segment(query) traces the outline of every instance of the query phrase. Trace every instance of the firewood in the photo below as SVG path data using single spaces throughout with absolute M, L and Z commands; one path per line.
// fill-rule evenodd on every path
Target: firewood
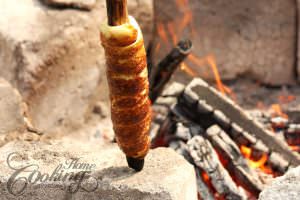
M 152 73 L 150 77 L 150 98 L 153 103 L 155 102 L 157 98 L 162 92 L 166 84 L 167 84 L 175 70 L 179 67 L 180 63 L 188 56 L 191 50 L 192 46 L 192 44 L 190 40 L 183 40 L 178 43 L 176 47 L 172 49 L 170 53 L 159 63 L 156 69 L 152 69 Z
M 202 136 L 195 136 L 187 142 L 189 152 L 196 166 L 207 173 L 210 178 L 213 185 L 216 191 L 226 199 L 246 199 L 245 195 L 240 191 L 238 187 L 220 162 L 217 154 L 214 150 L 212 146 L 209 141 Z
M 291 163 L 291 165 L 296 166 L 300 164 L 300 156 L 289 149 L 288 145 L 274 136 L 274 134 L 264 129 L 260 124 L 255 121 L 247 114 L 237 105 L 228 98 L 223 95 L 210 86 L 205 82 L 201 79 L 197 78 L 192 81 L 186 88 L 179 101 L 180 105 L 185 108 L 181 109 L 195 121 L 201 123 L 202 118 L 196 115 L 199 113 L 197 109 L 198 103 L 200 101 L 205 101 L 210 103 L 208 104 L 214 108 L 214 109 L 222 111 L 230 120 L 240 126 L 246 132 L 252 135 L 263 142 L 270 150 L 272 152 L 276 152 L 282 155 L 284 159 Z M 193 110 L 193 112 L 190 111 Z
M 227 170 L 232 173 L 231 175 L 235 176 L 242 186 L 253 194 L 257 197 L 262 190 L 263 189 L 263 185 L 259 178 L 256 174 L 249 166 L 247 162 L 241 153 L 238 146 L 234 142 L 219 126 L 215 125 L 207 129 L 206 135 L 213 146 L 222 157 L 222 159 L 225 159 L 227 164 L 226 165 Z
M 288 170 L 289 164 L 286 160 L 283 159 L 281 155 L 275 152 L 272 152 L 269 157 L 268 161 L 267 161 L 270 166 L 271 166 L 274 171 L 277 171 L 283 174 Z
M 284 136 L 286 140 L 289 145 L 294 145 L 292 146 L 300 145 L 300 124 L 290 124 L 287 129 L 286 131 L 285 129 Z

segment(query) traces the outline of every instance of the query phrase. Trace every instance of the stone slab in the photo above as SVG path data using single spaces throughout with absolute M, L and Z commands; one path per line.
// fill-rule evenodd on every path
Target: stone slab
M 290 170 L 283 176 L 277 178 L 268 186 L 262 191 L 259 197 L 259 200 L 283 200 L 281 199 L 288 200 L 298 200 L 300 197 L 300 166 L 298 167 Z
M 0 174 L 0 193 L 1 199 L 35 200 L 40 199 L 46 200 L 50 199 L 63 200 L 69 199 L 110 200 L 162 200 L 197 200 L 196 181 L 194 168 L 182 157 L 172 150 L 167 148 L 159 148 L 150 151 L 145 161 L 145 167 L 141 172 L 137 173 L 127 167 L 125 156 L 121 152 L 115 144 L 102 144 L 98 142 L 80 143 L 74 140 L 52 141 L 50 145 L 40 142 L 12 142 L 7 144 L 0 149 L 0 161 L 1 165 Z M 16 197 L 9 193 L 7 185 L 9 177 L 13 174 L 14 170 L 10 169 L 7 164 L 7 156 L 13 152 L 17 152 L 21 155 L 16 156 L 12 156 L 9 163 L 13 166 L 19 167 L 31 164 L 37 164 L 41 174 L 51 174 L 60 163 L 67 168 L 63 172 L 68 172 L 72 171 L 68 167 L 72 159 L 81 158 L 77 163 L 95 164 L 90 177 L 83 180 L 80 189 L 75 193 L 70 193 L 67 187 L 70 182 L 64 181 L 52 181 L 38 182 L 34 184 L 29 183 L 22 195 Z M 28 177 L 32 168 L 27 168 L 28 173 L 24 172 L 19 176 Z M 74 168 L 74 162 L 71 168 L 75 171 Z M 84 191 L 84 189 L 88 190 L 91 192 Z

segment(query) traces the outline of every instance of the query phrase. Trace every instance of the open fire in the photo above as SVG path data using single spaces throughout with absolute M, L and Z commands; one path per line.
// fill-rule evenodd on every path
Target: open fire
M 215 104 L 223 104 L 223 98 L 216 100 L 213 96 L 204 100 L 199 97 L 198 102 L 198 110 L 200 102 L 200 109 L 203 113 L 194 114 L 194 107 L 189 104 L 195 96 L 192 95 L 185 99 L 185 93 L 180 93 L 175 89 L 180 86 L 172 86 L 159 97 L 154 105 L 154 123 L 151 134 L 154 139 L 153 147 L 160 146 L 169 146 L 181 154 L 194 165 L 197 172 L 198 181 L 199 199 L 255 199 L 263 187 L 271 179 L 286 172 L 289 168 L 294 166 L 286 156 L 292 154 L 288 149 L 288 145 L 283 145 L 281 153 L 273 150 L 277 148 L 278 143 L 270 144 L 264 143 L 264 136 L 259 136 L 260 133 L 256 133 L 254 129 L 250 129 L 251 133 L 243 125 L 239 125 L 239 121 L 225 115 L 220 108 L 212 106 L 210 101 L 220 101 Z M 193 14 L 190 8 L 189 0 L 176 0 L 177 11 L 182 14 L 178 16 L 175 21 L 167 22 L 157 22 L 156 30 L 159 37 L 159 42 L 156 42 L 153 52 L 154 57 L 161 51 L 169 50 L 179 42 L 183 35 L 188 35 L 192 40 L 198 35 L 193 23 Z M 263 120 L 268 121 L 265 126 L 270 128 L 273 133 L 271 137 L 277 138 L 281 134 L 281 142 L 285 142 L 289 145 L 290 149 L 296 153 L 300 152 L 300 125 L 290 123 L 287 114 L 283 112 L 280 105 L 294 101 L 296 97 L 292 95 L 280 95 L 278 98 L 278 103 L 267 106 L 258 101 L 258 109 L 264 109 L 269 108 L 271 114 Z M 199 57 L 196 53 L 192 51 L 180 65 L 180 70 L 192 78 L 202 76 L 204 79 L 211 72 L 215 80 L 215 85 L 219 94 L 230 97 L 232 101 L 236 101 L 236 95 L 231 88 L 222 82 L 221 75 L 217 66 L 216 58 L 213 52 L 203 57 Z M 225 175 L 220 175 L 222 184 L 217 181 L 216 174 L 210 170 L 215 170 L 221 173 L 230 174 L 230 179 Z M 204 155 L 193 153 L 200 150 L 196 148 L 204 149 L 208 152 Z M 199 74 L 195 68 L 200 68 L 203 73 Z M 218 129 L 217 133 L 212 133 L 213 129 Z M 210 159 L 204 160 L 207 153 Z M 262 133 L 267 135 L 267 132 L 261 131 Z M 198 128 L 194 128 L 196 122 Z M 224 185 L 232 185 L 228 188 Z M 239 165 L 244 167 L 242 170 Z M 181 88 L 181 92 L 185 88 Z M 217 156 L 218 160 L 214 160 Z M 209 168 L 213 166 L 217 168 Z M 286 153 L 284 156 L 282 152 Z

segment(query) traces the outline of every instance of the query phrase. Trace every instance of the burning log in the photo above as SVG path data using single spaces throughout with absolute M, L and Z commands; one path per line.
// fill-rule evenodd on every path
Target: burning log
M 247 162 L 241 153 L 238 146 L 231 139 L 221 128 L 215 125 L 209 128 L 208 128 L 206 134 L 209 140 L 213 146 L 226 162 L 226 167 L 230 173 L 231 172 L 234 177 L 237 177 L 238 182 L 246 189 L 257 197 L 262 190 L 263 189 L 263 185 L 254 171 L 248 166 Z
M 255 136 L 251 135 L 247 132 L 246 132 L 239 126 L 235 123 L 223 124 L 224 121 L 220 123 L 221 118 L 217 119 L 213 118 L 213 116 L 221 116 L 221 114 L 216 115 L 212 114 L 216 111 L 213 111 L 210 116 L 212 118 L 203 117 L 203 115 L 197 115 L 201 120 L 200 125 L 204 124 L 208 124 L 207 122 L 213 126 L 216 124 L 220 126 L 224 131 L 225 127 L 231 127 L 227 131 L 222 133 L 229 135 L 231 139 L 229 140 L 234 140 L 236 144 L 241 147 L 249 149 L 248 157 L 250 159 L 260 160 L 263 157 L 271 154 L 270 150 L 262 141 L 255 138 Z M 282 174 L 286 172 L 288 168 L 284 165 L 286 163 L 290 164 L 284 159 L 280 157 L 282 161 L 278 162 L 274 162 L 271 160 L 266 163 L 276 171 Z M 182 116 L 186 115 L 187 111 L 183 111 L 182 106 L 176 105 L 172 110 L 174 114 L 178 117 L 187 121 L 189 121 Z M 252 187 L 253 192 L 257 194 L 257 190 L 255 191 Z M 224 113 L 222 119 L 226 119 Z M 225 136 L 221 139 L 230 138 Z M 210 105 L 206 104 L 207 108 Z M 285 171 L 281 170 L 285 169 Z M 224 120 L 227 121 L 229 120 Z M 196 134 L 191 134 L 194 135 Z
M 146 57 L 142 33 L 136 21 L 132 17 L 128 17 L 126 0 L 106 0 L 107 6 L 108 24 L 101 25 L 101 41 L 105 51 L 107 67 L 107 77 L 110 91 L 111 111 L 113 126 L 116 136 L 116 140 L 123 151 L 126 155 L 128 166 L 138 171 L 142 170 L 144 163 L 144 159 L 150 147 L 150 138 L 148 134 L 151 122 L 151 112 L 150 101 L 148 95 L 148 79 Z
M 265 163 L 272 166 L 277 172 L 282 172 L 282 169 L 286 170 L 284 163 L 288 163 L 285 159 L 277 163 L 273 161 L 274 155 L 272 159 L 265 160 L 266 156 L 273 153 L 261 140 L 247 132 L 236 123 L 231 121 L 221 110 L 217 110 L 204 100 L 198 100 L 197 106 L 193 107 L 188 107 L 186 101 L 183 97 L 184 93 L 184 86 L 176 83 L 173 83 L 164 91 L 153 106 L 154 112 L 154 118 L 153 122 L 160 127 L 158 135 L 153 141 L 154 144 L 160 144 L 157 146 L 168 146 L 183 156 L 187 160 L 194 165 L 198 175 L 198 187 L 202 187 L 202 183 L 206 185 L 203 191 L 199 188 L 199 193 L 205 200 L 207 193 L 211 195 L 220 194 L 219 191 L 211 190 L 207 183 L 203 181 L 202 172 L 199 176 L 199 172 L 208 171 L 195 164 L 195 159 L 190 152 L 189 143 L 197 136 L 205 137 L 206 141 L 223 157 L 217 157 L 217 161 L 212 160 L 206 161 L 209 163 L 221 163 L 225 166 L 224 170 L 227 170 L 234 181 L 238 184 L 242 186 L 254 196 L 258 196 L 267 180 L 271 176 L 262 175 L 262 171 L 252 169 L 252 163 L 258 164 Z M 240 150 L 238 146 L 244 146 L 250 149 L 249 157 L 245 156 Z M 210 180 L 216 179 L 212 177 L 217 175 L 213 173 L 205 173 Z M 201 118 L 201 123 L 197 122 L 197 118 Z M 257 158 L 257 162 L 251 159 Z M 192 98 L 189 98 L 190 102 L 192 102 Z M 158 116 L 158 121 L 155 117 Z
M 170 79 L 175 70 L 177 69 L 180 64 L 189 54 L 191 50 L 192 46 L 192 44 L 190 40 L 181 40 L 174 49 L 172 49 L 170 53 L 160 62 L 155 70 L 153 68 L 153 73 L 151 74 L 150 81 L 150 95 L 149 95 L 152 102 L 155 102 L 157 98 L 162 92 L 165 86 Z
M 225 116 L 233 123 L 233 122 L 243 128 L 237 132 L 241 133 L 245 132 L 250 134 L 258 139 L 269 149 L 268 152 L 276 152 L 283 156 L 284 159 L 288 161 L 291 165 L 296 166 L 300 164 L 300 156 L 295 153 L 293 153 L 285 143 L 279 140 L 271 133 L 261 127 L 261 125 L 254 121 L 238 106 L 228 98 L 218 92 L 201 79 L 194 79 L 190 85 L 186 88 L 179 101 L 180 106 L 182 111 L 194 121 L 208 128 L 212 123 L 210 119 L 203 119 L 202 114 L 200 118 L 197 114 L 200 113 L 204 113 L 203 110 L 207 111 L 205 114 L 206 116 L 210 116 L 214 113 L 213 109 L 222 111 Z M 209 102 L 209 106 L 206 105 L 206 110 L 203 107 L 203 103 L 198 102 Z M 226 127 L 219 122 L 219 126 L 223 125 L 225 129 L 230 126 L 226 126 Z M 188 110 L 196 110 L 196 112 L 191 112 Z M 225 120 L 221 121 L 226 125 Z M 252 139 L 249 136 L 248 139 Z M 207 107 L 212 107 L 212 109 Z M 246 135 L 245 133 L 242 135 Z
M 238 187 L 234 182 L 226 170 L 222 165 L 219 160 L 217 154 L 208 140 L 201 136 L 195 136 L 187 142 L 189 152 L 196 166 L 203 170 L 208 174 L 211 179 L 212 184 L 219 195 L 220 195 L 226 199 L 246 199 L 245 195 Z
M 239 199 L 244 198 L 244 193 L 238 189 L 238 184 L 248 191 L 251 197 L 258 196 L 266 183 L 271 179 L 272 175 L 277 175 L 285 173 L 288 169 L 296 165 L 297 160 L 289 160 L 290 156 L 285 156 L 281 153 L 283 146 L 277 151 L 277 135 L 273 133 L 264 137 L 267 131 L 254 121 L 240 108 L 206 84 L 200 83 L 194 81 L 184 89 L 184 86 L 176 83 L 164 90 L 153 106 L 154 112 L 158 119 L 154 118 L 154 123 L 159 123 L 159 144 L 172 148 L 187 160 L 194 165 L 197 173 L 199 195 L 204 198 L 214 198 L 215 195 L 220 195 L 226 199 L 235 198 Z M 272 120 L 280 125 L 285 135 L 297 133 L 297 126 L 281 120 Z M 265 124 L 269 126 L 272 122 L 268 116 L 264 116 L 263 119 Z M 246 122 L 252 123 L 251 126 L 244 126 Z M 272 140 L 267 143 L 265 141 L 272 136 Z M 252 126 L 259 126 L 254 129 Z M 200 84 L 200 89 L 196 87 Z M 258 128 L 260 132 L 255 132 Z M 153 143 L 158 143 L 155 139 Z M 242 123 L 239 121 L 241 116 Z M 287 146 L 285 150 L 289 151 Z M 289 155 L 289 152 L 284 153 Z

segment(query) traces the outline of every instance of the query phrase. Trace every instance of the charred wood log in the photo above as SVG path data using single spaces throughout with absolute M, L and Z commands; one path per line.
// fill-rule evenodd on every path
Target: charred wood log
M 212 146 L 209 141 L 202 136 L 195 136 L 187 142 L 189 152 L 194 161 L 195 165 L 208 174 L 215 189 L 220 195 L 226 199 L 246 199 L 245 195 L 238 187 L 232 179 L 226 170 L 220 162 L 217 154 L 214 150 Z
M 226 133 L 238 146 L 245 146 L 251 148 L 251 155 L 250 155 L 252 159 L 257 160 L 266 155 L 270 155 L 272 152 L 262 141 L 258 139 L 253 135 L 245 131 L 237 124 L 228 119 L 221 111 L 215 110 L 209 105 L 203 101 L 199 100 L 198 103 L 201 108 L 201 112 L 191 112 L 192 108 L 187 108 L 181 104 L 175 105 L 172 109 L 173 114 L 182 121 L 185 121 L 186 124 L 191 124 L 194 122 L 188 122 L 190 118 L 195 122 L 201 126 L 207 127 L 208 125 L 212 126 L 216 124 L 224 130 L 227 130 Z M 282 169 L 289 169 L 281 167 L 281 163 L 275 162 L 270 162 L 268 163 L 271 168 L 276 170 L 281 169 L 276 172 L 283 174 Z M 281 158 L 286 162 L 287 162 L 285 158 Z M 208 109 L 202 109 L 206 107 Z M 192 136 L 196 135 L 192 133 Z M 202 119 L 198 121 L 197 119 Z
M 152 102 L 154 103 L 158 97 L 159 97 L 163 90 L 166 84 L 167 84 L 175 70 L 179 67 L 180 63 L 188 56 L 191 50 L 192 46 L 192 44 L 190 40 L 181 40 L 177 45 L 158 65 L 156 69 L 152 69 L 152 73 L 150 77 L 150 93 L 149 95 Z
M 247 162 L 244 158 L 239 149 L 239 148 L 227 134 L 219 127 L 219 126 L 215 125 L 209 128 L 208 128 L 206 134 L 209 140 L 213 146 L 226 162 L 226 167 L 229 172 L 233 172 L 230 174 L 235 177 L 242 186 L 253 194 L 257 197 L 262 190 L 263 189 L 263 185 L 256 173 L 249 166 Z
M 172 122 L 171 118 L 174 117 L 171 113 L 170 111 L 173 105 L 173 104 L 177 103 L 177 97 L 182 93 L 184 89 L 184 85 L 175 82 L 171 84 L 170 84 L 163 92 L 156 102 L 152 107 L 153 113 L 153 118 L 150 133 L 151 140 L 152 140 L 154 144 L 156 142 L 156 138 L 159 137 L 163 136 L 165 130 L 166 132 L 170 134 L 170 130 L 172 130 L 172 134 L 173 133 L 176 127 L 174 127 L 175 123 Z
M 271 166 L 274 171 L 277 171 L 283 174 L 288 170 L 289 164 L 285 159 L 283 159 L 281 155 L 275 152 L 272 152 L 269 157 L 268 161 L 267 161 L 270 166 Z
M 284 132 L 284 136 L 286 140 L 289 145 L 300 145 L 300 124 L 292 124 L 290 125 L 289 125 L 288 129 Z
M 263 128 L 260 124 L 255 121 L 248 115 L 237 105 L 228 98 L 221 94 L 201 79 L 197 78 L 192 81 L 186 88 L 180 98 L 179 103 L 182 111 L 187 115 L 194 121 L 203 125 L 207 128 L 213 124 L 212 120 L 207 120 L 202 118 L 197 115 L 201 111 L 199 108 L 199 101 L 205 102 L 209 102 L 209 104 L 213 109 L 220 110 L 230 121 L 235 123 L 242 128 L 246 132 L 257 138 L 269 148 L 270 152 L 276 152 L 282 155 L 284 159 L 288 161 L 291 165 L 296 166 L 300 164 L 300 156 L 290 150 L 287 144 L 275 137 L 273 133 L 271 133 Z M 206 115 L 208 116 L 212 115 L 214 112 L 209 111 Z M 192 109 L 195 112 L 191 112 Z
M 239 146 L 246 146 L 251 148 L 251 158 L 259 160 L 263 155 L 269 155 L 272 153 L 268 147 L 260 140 L 254 136 L 243 130 L 240 126 L 233 122 L 230 123 L 230 127 L 227 131 L 222 133 L 226 134 Z M 197 123 L 202 125 L 204 120 L 208 124 L 212 124 L 211 127 L 215 124 L 219 125 L 223 130 L 229 125 L 221 126 L 225 124 L 223 122 L 219 123 L 221 118 L 217 119 L 217 120 L 211 116 L 218 116 L 213 114 L 215 111 L 211 112 L 210 108 L 209 111 L 211 118 L 206 117 L 204 118 L 205 115 L 199 115 L 197 112 L 197 116 L 201 119 L 201 123 Z M 270 167 L 281 174 L 288 170 L 286 163 L 288 163 L 285 158 L 280 157 L 281 161 L 279 162 L 269 161 L 268 164 Z M 183 121 L 187 121 L 189 120 L 185 117 L 187 113 L 183 113 L 182 106 L 177 104 L 172 110 L 173 114 L 177 116 Z M 207 104 L 202 104 L 201 108 L 206 107 L 211 107 Z M 195 135 L 195 131 L 191 131 L 192 136 L 199 135 L 197 132 Z M 193 126 L 189 129 L 191 129 L 197 126 Z M 221 119 L 225 119 L 224 115 Z M 203 135 L 203 129 L 201 134 Z M 223 121 L 228 121 L 227 119 Z M 193 122 L 188 122 L 191 124 Z M 281 171 L 285 169 L 286 171 Z

